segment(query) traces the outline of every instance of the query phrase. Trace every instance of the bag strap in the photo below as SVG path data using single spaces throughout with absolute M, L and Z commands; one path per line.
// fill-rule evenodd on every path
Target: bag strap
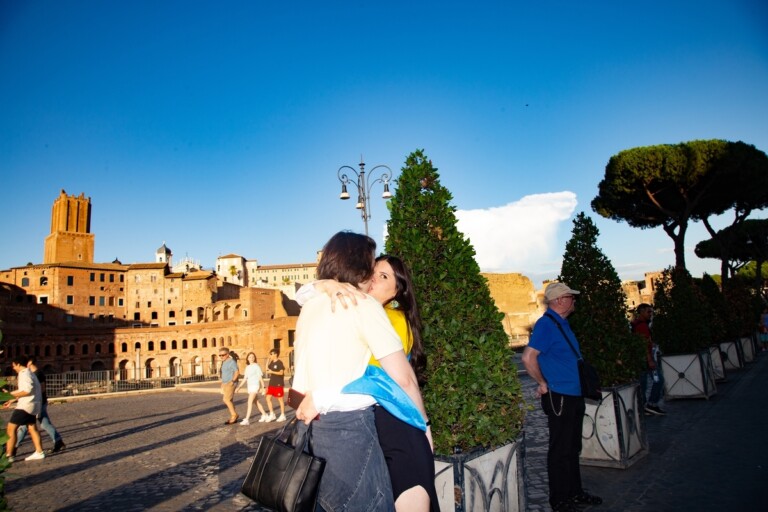
M 583 360 L 583 358 L 579 352 L 575 348 L 566 334 L 563 328 L 557 320 L 551 315 L 548 312 L 543 315 L 548 317 L 557 327 L 573 352 L 576 356 L 578 360 Z

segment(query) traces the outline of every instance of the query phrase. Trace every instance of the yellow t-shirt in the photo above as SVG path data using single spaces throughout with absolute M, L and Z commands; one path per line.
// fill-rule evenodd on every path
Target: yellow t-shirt
M 402 343 L 404 351 L 407 357 L 411 351 L 413 343 L 413 339 L 410 334 L 410 330 L 404 312 L 387 306 L 384 309 L 395 331 L 398 335 Z M 369 362 L 370 365 L 381 366 L 377 359 L 372 356 Z

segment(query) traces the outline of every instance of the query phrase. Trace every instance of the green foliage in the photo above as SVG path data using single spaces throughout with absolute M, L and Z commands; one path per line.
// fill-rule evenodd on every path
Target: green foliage
M 626 316 L 626 299 L 619 277 L 610 261 L 597 245 L 598 230 L 590 218 L 582 212 L 573 221 L 574 226 L 571 239 L 567 242 L 560 274 L 557 279 L 580 292 L 575 311 L 568 319 L 581 347 L 583 355 L 597 370 L 605 387 L 628 383 L 638 378 L 645 367 L 645 340 L 631 334 Z
M 731 225 L 717 232 L 712 238 L 699 242 L 695 248 L 695 252 L 698 257 L 719 259 L 723 261 L 723 271 L 730 270 L 732 276 L 750 261 L 756 261 L 765 262 L 768 258 L 768 219 L 748 219 L 736 224 Z
M 410 266 L 423 323 L 423 338 L 428 361 L 424 400 L 432 425 L 436 453 L 446 455 L 479 447 L 494 448 L 514 440 L 522 427 L 524 408 L 520 385 L 506 334 L 501 323 L 503 316 L 497 309 L 474 257 L 476 251 L 456 226 L 455 209 L 450 203 L 452 196 L 439 182 L 439 173 L 420 149 L 407 157 L 391 204 L 386 252 L 399 256 Z
M 743 279 L 750 281 L 754 281 L 758 278 L 757 269 L 757 261 L 751 261 L 747 263 L 737 272 L 737 276 Z M 761 264 L 760 277 L 763 281 L 768 280 L 768 262 Z
M 724 295 L 730 308 L 730 312 L 734 322 L 734 326 L 730 336 L 734 337 L 749 336 L 756 330 L 761 312 L 765 306 L 758 291 L 745 279 L 736 278 L 729 281 L 729 285 L 724 290 Z
M 684 240 L 689 221 L 702 220 L 706 223 L 709 216 L 733 209 L 736 215 L 736 222 L 741 222 L 752 210 L 768 207 L 768 157 L 753 146 L 740 142 L 730 142 L 722 140 L 705 140 L 635 148 L 623 151 L 611 157 L 606 167 L 604 179 L 599 183 L 599 192 L 592 202 L 592 209 L 602 216 L 619 221 L 626 221 L 630 226 L 644 228 L 662 227 L 675 243 L 676 266 L 685 270 Z
M 705 273 L 701 279 L 695 282 L 704 299 L 702 306 L 708 319 L 710 330 L 710 342 L 717 343 L 735 336 L 735 332 L 736 324 L 732 315 L 731 310 L 718 284 L 712 277 Z
M 657 283 L 654 299 L 654 313 L 653 328 L 654 340 L 665 353 L 672 354 L 693 353 L 721 340 L 712 339 L 709 312 L 702 305 L 706 303 L 704 296 L 695 284 L 687 270 L 671 267 L 664 271 L 661 278 Z

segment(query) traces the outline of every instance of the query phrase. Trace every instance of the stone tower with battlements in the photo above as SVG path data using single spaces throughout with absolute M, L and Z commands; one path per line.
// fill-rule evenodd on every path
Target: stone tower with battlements
M 94 263 L 94 234 L 90 233 L 91 210 L 90 198 L 86 198 L 82 192 L 79 197 L 67 195 L 65 191 L 61 190 L 60 196 L 54 201 L 51 218 L 51 233 L 45 238 L 44 255 L 44 263 L 60 263 L 69 262 Z

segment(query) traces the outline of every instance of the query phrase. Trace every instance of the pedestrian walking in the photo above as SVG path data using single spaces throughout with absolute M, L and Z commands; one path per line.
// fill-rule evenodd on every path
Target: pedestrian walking
M 219 356 L 222 360 L 221 369 L 221 385 L 223 397 L 223 401 L 227 408 L 230 414 L 230 419 L 224 423 L 228 425 L 237 423 L 239 417 L 235 409 L 233 400 L 235 388 L 240 375 L 237 364 L 231 356 L 228 348 L 222 347 L 219 351 Z
M 12 368 L 17 374 L 17 389 L 9 392 L 14 398 L 6 402 L 2 407 L 10 408 L 11 404 L 16 403 L 16 407 L 11 416 L 7 426 L 6 458 L 11 462 L 15 461 L 17 430 L 20 425 L 27 425 L 36 452 L 24 459 L 28 461 L 44 459 L 46 454 L 43 450 L 40 436 L 36 424 L 36 416 L 40 413 L 42 402 L 42 394 L 39 382 L 35 376 L 27 367 L 27 358 L 23 356 L 17 356 L 12 359 Z
M 47 411 L 48 399 L 46 389 L 46 377 L 44 372 L 36 366 L 36 361 L 33 355 L 28 361 L 27 367 L 35 376 L 39 382 L 42 396 L 41 410 L 37 417 L 41 427 L 48 435 L 53 442 L 53 447 L 46 453 L 51 454 L 57 453 L 66 448 L 61 436 L 51 421 Z M 19 447 L 25 438 L 28 430 L 27 425 L 20 425 L 17 432 L 16 448 Z

